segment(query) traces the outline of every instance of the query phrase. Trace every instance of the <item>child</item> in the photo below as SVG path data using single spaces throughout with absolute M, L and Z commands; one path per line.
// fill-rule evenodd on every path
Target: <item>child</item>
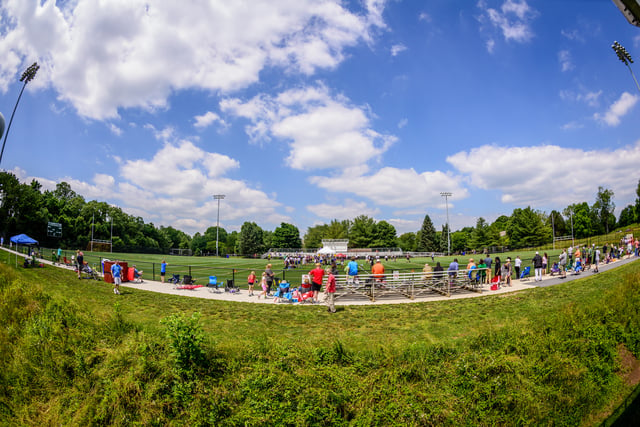
M 326 268 L 326 272 L 328 276 L 327 281 L 325 288 L 325 292 L 327 299 L 328 311 L 331 313 L 335 313 L 336 311 L 334 303 L 334 299 L 336 288 L 336 280 L 330 268 Z
M 253 296 L 254 286 L 256 279 L 255 271 L 251 271 L 250 275 L 249 275 L 247 281 L 248 279 L 249 296 Z
M 260 299 L 261 296 L 264 296 L 265 300 L 267 297 L 267 291 L 266 272 L 263 272 L 262 275 L 261 282 L 262 292 L 258 295 L 258 299 Z

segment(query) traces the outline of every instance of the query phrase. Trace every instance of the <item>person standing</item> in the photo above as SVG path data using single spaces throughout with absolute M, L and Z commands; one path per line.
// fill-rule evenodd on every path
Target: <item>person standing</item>
M 247 279 L 248 283 L 249 296 L 253 296 L 254 294 L 254 285 L 257 278 L 255 274 L 255 271 L 251 271 L 251 272 Z
M 355 257 L 352 257 L 351 261 L 347 264 L 347 268 L 348 282 L 351 283 L 356 283 L 358 278 L 358 267 L 359 267 Z
M 533 263 L 535 274 L 535 281 L 541 281 L 542 279 L 543 260 L 538 251 L 536 253 L 533 259 Z
M 516 279 L 520 279 L 520 272 L 522 260 L 521 259 L 519 256 L 516 256 L 516 258 L 514 262 L 514 266 L 516 275 Z
M 328 312 L 332 313 L 336 313 L 335 305 L 335 301 L 336 281 L 335 277 L 331 269 L 328 267 L 326 271 L 327 275 L 327 283 L 325 289 L 325 293 L 327 297 Z
M 545 252 L 542 257 L 542 274 L 543 276 L 546 275 L 548 264 L 548 254 Z
M 600 259 L 600 251 L 598 247 L 595 247 L 594 254 L 594 264 L 595 266 L 594 273 L 598 273 L 599 271 L 598 267 Z
M 487 269 L 487 283 L 490 283 L 492 278 L 491 273 L 492 259 L 489 253 L 487 253 L 487 255 L 484 261 L 485 264 Z
M 81 272 L 83 268 L 84 264 L 83 252 L 78 249 L 76 255 L 76 260 L 78 275 L 78 279 L 81 279 Z
M 59 247 L 57 250 L 57 263 L 60 263 L 61 262 L 62 254 L 62 249 Z
M 501 262 L 500 258 L 496 256 L 494 262 L 494 277 L 499 277 L 498 282 L 502 281 L 501 280 L 500 276 L 501 272 Z
M 511 267 L 512 267 L 511 263 L 511 259 L 509 257 L 505 260 L 507 261 L 502 265 L 501 269 L 501 273 L 502 281 L 503 279 L 505 285 L 511 287 L 511 276 L 512 272 Z
M 560 278 L 566 278 L 566 271 L 567 257 L 567 253 L 565 249 L 564 248 L 562 252 L 559 256 L 559 267 L 561 271 L 562 275 L 561 274 Z
M 268 264 L 267 264 L 264 272 L 265 274 L 267 289 L 267 296 L 271 296 L 271 291 L 273 284 L 275 275 L 273 271 L 272 270 L 272 264 L 270 263 Z
M 160 273 L 161 279 L 161 283 L 165 283 L 166 268 L 168 264 L 167 264 L 165 259 L 163 259 L 161 263 L 161 268 Z
M 323 277 L 325 272 L 322 268 L 320 263 L 316 263 L 315 268 L 309 272 L 311 280 L 311 289 L 313 293 L 313 297 L 312 302 L 317 303 L 318 301 L 318 296 L 319 292 L 322 287 Z
M 121 282 L 121 277 L 122 267 L 120 266 L 118 261 L 116 261 L 111 267 L 111 273 L 113 278 L 114 286 L 114 294 L 120 295 L 118 294 L 120 294 L 120 290 L 119 290 Z

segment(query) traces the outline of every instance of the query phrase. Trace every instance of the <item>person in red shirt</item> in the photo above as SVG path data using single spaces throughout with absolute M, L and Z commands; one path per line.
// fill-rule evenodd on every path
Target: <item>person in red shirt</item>
M 377 259 L 375 264 L 372 266 L 371 273 L 374 278 L 379 281 L 382 281 L 384 278 L 384 274 L 385 270 L 383 265 L 381 264 L 380 259 Z
M 247 282 L 248 280 L 249 296 L 253 296 L 254 294 L 254 285 L 257 278 L 255 272 L 256 271 L 251 271 L 250 275 L 248 277 Z
M 321 267 L 321 263 L 316 263 L 316 268 L 310 271 L 309 274 L 311 278 L 311 289 L 313 292 L 313 302 L 318 303 L 318 294 L 322 286 L 323 277 L 325 272 Z
M 326 268 L 327 278 L 327 283 L 325 288 L 325 292 L 327 299 L 328 311 L 332 313 L 336 312 L 334 301 L 334 296 L 336 289 L 336 280 L 330 268 Z

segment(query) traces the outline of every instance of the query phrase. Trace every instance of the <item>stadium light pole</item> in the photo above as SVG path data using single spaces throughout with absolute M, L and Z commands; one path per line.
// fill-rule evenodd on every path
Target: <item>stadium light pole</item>
M 445 198 L 446 209 L 447 221 L 447 238 L 448 248 L 447 255 L 450 255 L 450 229 L 449 220 L 448 201 L 448 197 L 449 197 L 453 196 L 451 192 L 441 192 L 440 195 Z
M 12 113 L 5 133 L 1 151 L 0 152 L 0 164 L 1 164 L 6 142 L 13 119 L 18 105 L 24 90 L 28 82 L 34 79 L 39 68 L 41 67 L 35 62 L 25 70 L 21 76 L 20 81 L 24 83 Z
M 220 204 L 220 200 L 225 198 L 225 195 L 219 194 L 213 196 L 214 200 L 218 200 L 217 216 L 216 237 L 216 256 L 219 256 L 218 244 L 219 234 L 219 218 Z
M 640 87 L 634 73 L 629 64 L 634 62 L 632 58 L 625 48 L 618 42 L 615 40 L 611 47 L 617 55 L 618 59 L 626 65 L 630 72 L 633 78 L 637 88 L 640 92 Z

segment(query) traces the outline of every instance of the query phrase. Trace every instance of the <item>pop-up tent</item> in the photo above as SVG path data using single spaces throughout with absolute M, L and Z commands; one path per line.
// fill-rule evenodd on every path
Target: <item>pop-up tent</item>
M 37 245 L 38 241 L 32 238 L 25 234 L 20 234 L 10 238 L 11 242 L 18 244 L 27 245 Z
M 11 236 L 10 241 L 16 244 L 16 267 L 17 265 L 17 261 L 18 245 L 22 244 L 23 245 L 37 245 L 38 241 L 32 238 L 25 234 L 18 234 L 20 235 Z
M 317 253 L 322 255 L 327 254 L 334 254 L 335 252 L 335 250 L 334 250 L 329 247 L 323 247 L 317 251 Z

